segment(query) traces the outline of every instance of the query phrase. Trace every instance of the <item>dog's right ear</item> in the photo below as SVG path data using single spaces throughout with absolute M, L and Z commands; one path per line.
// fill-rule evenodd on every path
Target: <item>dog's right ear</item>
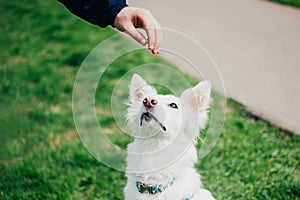
M 130 101 L 142 101 L 144 98 L 155 95 L 157 94 L 156 90 L 151 86 L 147 84 L 147 83 L 142 77 L 137 74 L 134 74 L 129 85 L 129 93 Z

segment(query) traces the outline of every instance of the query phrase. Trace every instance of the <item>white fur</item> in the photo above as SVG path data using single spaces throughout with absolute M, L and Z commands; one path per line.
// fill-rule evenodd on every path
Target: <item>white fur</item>
M 156 90 L 148 84 L 138 75 L 134 73 L 129 88 L 130 93 L 129 96 L 130 104 L 128 109 L 127 118 L 128 126 L 134 139 L 132 143 L 128 145 L 127 167 L 126 174 L 128 181 L 124 190 L 125 196 L 125 200 L 183 200 L 185 197 L 193 200 L 213 200 L 211 193 L 203 188 L 199 175 L 193 165 L 197 162 L 197 154 L 196 145 L 200 130 L 204 128 L 208 117 L 208 110 L 210 102 L 210 96 L 211 86 L 209 82 L 201 82 L 194 87 L 186 90 L 178 97 L 171 95 L 163 95 L 157 94 Z M 139 193 L 136 187 L 136 180 L 146 184 L 167 184 L 175 177 L 175 183 L 161 193 L 155 194 Z M 154 119 L 146 123 L 145 119 L 140 127 L 141 116 L 145 109 L 142 103 L 144 98 L 156 99 L 157 103 L 150 111 L 164 127 L 167 127 L 165 132 Z M 178 109 L 170 107 L 170 103 L 175 103 L 178 107 Z

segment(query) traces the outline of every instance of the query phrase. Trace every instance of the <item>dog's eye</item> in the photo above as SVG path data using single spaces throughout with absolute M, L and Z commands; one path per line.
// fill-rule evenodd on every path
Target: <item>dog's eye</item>
M 172 103 L 168 105 L 171 106 L 169 107 L 176 109 L 178 109 L 178 106 L 174 103 Z

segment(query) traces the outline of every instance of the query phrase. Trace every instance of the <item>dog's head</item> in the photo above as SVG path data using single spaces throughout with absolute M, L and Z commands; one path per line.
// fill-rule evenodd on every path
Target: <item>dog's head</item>
M 181 133 L 185 133 L 185 136 L 197 136 L 201 128 L 204 128 L 208 117 L 207 111 L 209 107 L 211 87 L 210 83 L 206 81 L 201 82 L 194 87 L 186 90 L 182 93 L 180 97 L 177 97 L 173 95 L 165 95 L 157 94 L 157 91 L 138 75 L 134 73 L 129 86 L 129 98 L 130 104 L 128 109 L 127 118 L 129 128 L 134 137 L 151 137 L 170 138 L 174 138 Z

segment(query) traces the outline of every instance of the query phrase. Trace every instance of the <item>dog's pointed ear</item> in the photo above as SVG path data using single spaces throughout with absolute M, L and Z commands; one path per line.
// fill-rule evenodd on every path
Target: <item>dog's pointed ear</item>
M 134 74 L 129 85 L 129 96 L 131 101 L 140 101 L 146 97 L 155 95 L 156 94 L 157 94 L 156 90 L 151 86 L 147 84 L 147 83 L 142 77 L 137 74 Z
M 211 100 L 210 95 L 212 86 L 210 81 L 202 81 L 192 88 L 190 88 L 184 91 L 181 95 L 181 101 L 185 104 L 183 105 L 187 105 L 193 110 L 197 110 L 200 112 L 205 110 L 209 108 L 210 100 Z

